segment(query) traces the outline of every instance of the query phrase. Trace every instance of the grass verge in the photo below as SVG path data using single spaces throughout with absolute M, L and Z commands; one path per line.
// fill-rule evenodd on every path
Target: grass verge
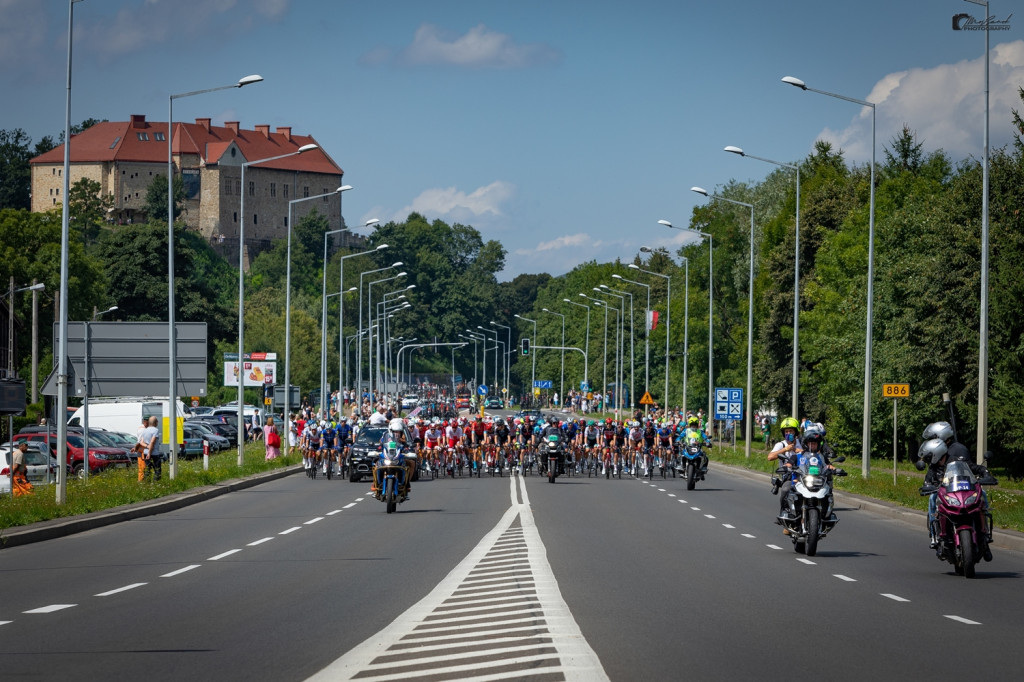
M 870 477 L 866 480 L 861 476 L 861 457 L 852 457 L 838 465 L 850 474 L 846 477 L 834 479 L 836 491 L 845 491 L 923 511 L 927 510 L 927 497 L 920 496 L 918 491 L 923 482 L 923 477 L 910 465 L 906 466 L 898 465 L 895 485 L 893 481 L 891 460 L 872 460 Z M 988 487 L 987 491 L 996 527 L 1024 532 L 1024 495 L 1007 492 L 997 487 Z M 768 473 L 775 470 L 775 462 L 767 462 L 763 444 L 753 448 L 750 459 L 746 459 L 743 447 L 741 443 L 734 448 L 730 446 L 716 446 L 710 453 L 712 461 L 718 461 L 731 465 Z M 1000 486 L 1007 482 L 1011 488 L 1019 489 L 1019 484 L 1000 477 Z M 766 494 L 769 489 L 766 478 Z
M 246 446 L 243 466 L 237 466 L 237 451 L 232 449 L 210 456 L 209 470 L 204 470 L 202 457 L 192 460 L 179 459 L 177 475 L 173 481 L 169 477 L 169 462 L 164 462 L 162 479 L 157 482 L 150 481 L 138 482 L 136 470 L 131 468 L 108 471 L 91 477 L 87 483 L 73 479 L 68 482 L 65 505 L 56 505 L 54 485 L 36 486 L 32 495 L 15 498 L 5 494 L 0 501 L 0 528 L 4 529 L 36 522 L 88 513 L 152 499 L 299 463 L 302 458 L 295 456 L 266 461 L 262 443 Z

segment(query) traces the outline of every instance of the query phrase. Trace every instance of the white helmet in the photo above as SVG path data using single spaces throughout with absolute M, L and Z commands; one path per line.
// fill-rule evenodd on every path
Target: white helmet
M 404 431 L 404 421 L 400 418 L 393 418 L 389 424 L 389 431 L 396 432 L 400 432 Z
M 932 463 L 936 463 L 948 452 L 948 448 L 943 440 L 939 438 L 933 438 L 926 441 L 920 446 L 918 454 L 922 461 Z
M 928 425 L 921 436 L 927 441 L 938 437 L 943 441 L 947 441 L 955 435 L 952 427 L 948 422 L 940 421 Z

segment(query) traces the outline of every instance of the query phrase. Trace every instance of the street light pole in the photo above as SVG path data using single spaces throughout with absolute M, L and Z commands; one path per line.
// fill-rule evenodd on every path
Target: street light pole
M 559 316 L 561 319 L 561 329 L 562 331 L 561 346 L 565 347 L 565 315 L 546 308 L 541 309 L 550 314 Z M 560 391 L 561 400 L 563 404 L 565 400 L 564 383 L 564 362 L 565 358 L 564 353 L 564 349 L 561 352 L 561 366 Z
M 752 426 L 752 356 L 753 334 L 753 295 L 754 273 L 754 205 L 734 200 L 715 194 L 709 194 L 701 188 L 695 187 L 693 191 L 700 193 L 709 198 L 727 202 L 732 204 L 749 208 L 750 212 L 749 278 L 748 293 L 748 339 L 746 401 L 745 428 L 745 456 L 749 459 L 751 452 Z
M 613 289 L 605 285 L 600 285 L 604 288 L 606 288 L 610 291 L 629 297 L 630 303 L 630 377 L 630 408 L 635 407 L 634 360 L 635 356 L 634 341 L 634 316 L 633 294 L 628 291 Z M 621 275 L 617 278 L 621 279 Z M 613 275 L 613 278 L 617 276 Z
M 308 152 L 320 148 L 315 144 L 307 144 L 290 153 L 241 163 L 241 186 L 239 232 L 239 297 L 238 374 L 238 440 L 237 465 L 241 467 L 244 463 L 245 429 L 244 406 L 245 369 L 244 356 L 244 296 L 245 250 L 244 243 L 246 216 L 244 207 L 247 188 L 245 181 L 246 168 L 250 165 L 278 160 Z M 168 397 L 172 404 L 172 433 L 176 433 L 176 411 L 173 406 L 174 396 Z M 172 463 L 176 454 L 172 449 Z M 176 438 L 172 436 L 172 442 Z
M 647 303 L 644 326 L 645 334 L 645 393 L 649 392 L 649 367 L 650 363 L 649 350 L 649 323 L 648 321 L 650 313 L 650 285 L 636 281 L 627 279 L 617 274 L 613 274 L 612 277 L 632 284 L 644 287 L 647 291 Z M 684 366 L 684 411 L 685 409 L 685 397 L 686 393 L 685 380 L 685 363 Z M 639 270 L 639 266 L 634 268 L 632 264 L 628 267 Z
M 873 317 L 874 242 L 875 208 L 875 159 L 876 137 L 876 104 L 866 101 L 808 87 L 802 80 L 787 75 L 781 81 L 807 91 L 811 91 L 871 108 L 872 118 L 872 138 L 870 182 L 869 231 L 867 288 L 867 298 L 864 387 L 862 448 L 862 477 L 868 478 L 870 470 L 871 436 L 871 401 L 872 367 Z M 988 266 L 986 258 L 984 265 Z
M 590 317 L 591 308 L 589 306 L 577 303 L 567 298 L 562 298 L 563 302 L 583 308 L 586 312 L 585 350 L 584 353 L 587 360 L 585 363 L 585 367 L 589 364 L 589 339 Z M 584 382 L 588 384 L 588 391 L 589 389 L 589 378 L 586 374 L 586 370 L 585 369 Z
M 511 327 L 490 320 L 490 324 L 499 327 L 506 329 L 508 334 L 508 342 L 507 351 L 505 354 L 505 387 L 506 391 L 504 400 L 507 408 L 507 398 L 510 394 L 509 381 L 509 360 L 513 350 L 511 339 Z
M 515 313 L 514 317 L 533 324 L 533 336 L 531 339 L 531 345 L 536 345 L 537 325 L 536 320 L 529 319 Z M 531 392 L 536 381 L 535 375 L 536 360 L 536 351 L 531 352 L 532 359 L 531 380 Z
M 260 82 L 264 79 L 256 74 L 244 77 L 235 83 L 229 85 L 177 94 L 169 95 L 167 138 L 167 180 L 168 202 L 168 298 L 169 388 L 168 398 L 171 412 L 169 470 L 169 478 L 175 479 L 177 471 L 177 436 L 176 427 L 177 413 L 175 400 L 177 396 L 177 375 L 175 322 L 176 318 L 175 303 L 174 212 L 173 179 L 174 174 L 172 145 L 173 139 L 173 100 L 211 92 L 242 87 L 249 84 Z
M 791 407 L 791 414 L 799 420 L 799 320 L 800 298 L 800 174 L 799 165 L 785 163 L 745 153 L 743 149 L 733 146 L 725 146 L 724 151 L 794 170 L 796 177 L 795 245 L 794 256 L 794 299 L 793 322 L 793 354 Z
M 709 248 L 709 279 L 708 283 L 709 295 L 709 313 L 708 324 L 709 328 L 708 371 L 708 424 L 713 423 L 714 415 L 714 396 L 713 363 L 713 237 L 710 233 L 706 233 L 692 228 L 677 228 L 667 220 L 657 220 L 658 223 L 670 228 L 693 233 L 708 238 Z
M 359 322 L 358 331 L 361 337 L 363 330 L 363 298 L 362 294 L 363 282 L 363 276 L 385 271 L 394 268 L 400 267 L 404 264 L 400 261 L 391 265 L 376 269 L 360 273 L 359 294 Z M 357 404 L 361 404 L 362 398 L 362 386 L 363 382 L 362 371 L 362 338 L 357 340 L 356 357 L 356 378 L 355 382 L 357 395 Z M 371 327 L 367 331 L 367 349 L 369 354 L 373 331 Z M 368 322 L 371 322 L 372 310 L 367 300 L 367 314 Z M 370 396 L 372 398 L 372 392 Z

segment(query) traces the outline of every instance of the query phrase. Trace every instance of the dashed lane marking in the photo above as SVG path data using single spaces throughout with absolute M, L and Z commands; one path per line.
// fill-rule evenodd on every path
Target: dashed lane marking
M 301 527 L 300 526 L 296 526 L 285 530 L 279 533 L 279 535 L 286 535 L 301 529 Z
M 352 507 L 356 505 L 356 502 L 352 502 L 344 506 L 343 509 L 347 509 Z
M 742 536 L 750 539 L 756 539 L 756 536 L 747 533 L 743 533 Z
M 818 565 L 814 562 L 808 559 L 802 558 L 795 559 L 799 562 L 809 565 Z
M 232 549 L 212 557 L 208 558 L 208 561 L 216 561 L 239 552 L 243 550 L 239 548 L 240 549 Z
M 341 512 L 342 511 L 341 509 L 337 509 L 327 513 L 327 516 L 332 516 L 337 514 Z
M 893 594 L 887 593 L 881 593 L 881 596 L 885 597 L 898 602 L 909 602 L 910 600 Z
M 781 550 L 782 548 L 776 545 L 772 544 L 767 544 L 766 546 L 774 550 Z
M 730 529 L 735 529 L 735 527 L 733 525 L 724 523 L 721 525 L 725 528 Z
M 77 604 L 54 604 L 22 612 L 25 614 L 42 614 L 49 613 L 77 606 Z
M 945 615 L 946 618 L 959 622 L 970 625 L 981 625 L 981 623 L 976 621 L 970 620 L 959 616 L 953 615 Z
M 199 563 L 185 567 L 160 576 L 160 577 L 167 578 L 173 577 L 200 567 Z
M 717 518 L 713 515 L 709 514 L 705 514 L 705 517 L 710 519 L 714 519 Z
M 316 523 L 324 519 L 324 517 L 316 517 L 306 522 L 305 521 L 303 525 L 311 525 Z
M 149 584 L 144 582 L 132 584 L 118 588 L 94 595 L 94 596 L 99 597 L 104 597 L 113 595 L 118 593 L 123 592 L 143 586 Z
M 856 582 L 856 579 L 840 574 L 834 574 L 834 577 L 847 582 Z
M 273 537 L 266 537 L 247 544 L 250 547 L 259 545 L 274 539 Z

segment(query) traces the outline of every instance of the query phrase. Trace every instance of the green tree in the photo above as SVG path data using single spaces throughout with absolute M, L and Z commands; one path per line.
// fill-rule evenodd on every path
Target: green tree
M 101 227 L 106 223 L 108 211 L 113 205 L 113 195 L 102 195 L 100 184 L 88 178 L 80 178 L 69 190 L 69 222 L 83 237 L 86 248 L 97 240 Z
M 13 129 L 0 129 L 0 208 L 28 209 L 30 205 L 30 195 L 31 183 L 29 161 L 32 156 L 30 150 L 31 139 L 21 127 Z
M 149 221 L 160 221 L 167 222 L 167 179 L 157 173 L 147 187 L 143 209 Z M 180 175 L 175 175 L 173 181 L 174 205 L 174 218 L 176 219 L 180 216 L 185 195 L 184 183 Z

